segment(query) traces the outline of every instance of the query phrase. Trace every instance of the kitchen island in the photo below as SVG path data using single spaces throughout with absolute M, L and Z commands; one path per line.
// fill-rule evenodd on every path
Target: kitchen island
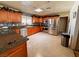
M 0 57 L 26 57 L 27 55 L 27 46 L 26 48 L 27 43 L 26 45 L 27 38 L 24 38 L 20 35 L 14 32 L 9 32 L 11 33 L 7 32 L 2 34 L 0 32 Z

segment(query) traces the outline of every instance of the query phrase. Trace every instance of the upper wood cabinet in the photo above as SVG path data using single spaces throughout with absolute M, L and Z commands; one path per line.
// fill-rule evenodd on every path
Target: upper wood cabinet
M 39 18 L 39 22 L 42 23 L 43 22 L 43 18 L 41 18 L 43 17 Z
M 14 13 L 14 22 L 20 22 L 21 20 L 21 13 Z
M 33 16 L 32 18 L 32 22 L 35 23 L 42 23 L 43 22 L 43 18 L 41 16 L 40 18 Z
M 9 14 L 10 22 L 21 22 L 21 13 L 11 12 Z
M 32 18 L 32 22 L 35 23 L 36 21 L 36 17 L 34 15 Z
M 38 23 L 39 22 L 39 18 L 34 16 L 32 18 L 32 22 L 34 23 Z
M 1 10 L 0 11 L 0 22 L 21 22 L 21 13 L 11 11 Z
M 0 21 L 2 22 L 7 21 L 5 19 L 7 18 L 6 14 L 7 16 L 7 12 L 3 10 L 0 10 Z

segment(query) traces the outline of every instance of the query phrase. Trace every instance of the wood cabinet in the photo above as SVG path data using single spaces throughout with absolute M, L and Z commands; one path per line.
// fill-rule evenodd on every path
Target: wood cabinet
M 15 29 L 15 32 L 19 34 L 20 34 L 20 29 Z
M 11 57 L 26 57 L 27 56 L 27 52 L 26 45 L 24 42 L 23 44 L 15 48 L 16 50 L 12 53 L 7 56 Z
M 9 50 L 1 54 L 0 56 L 2 57 L 6 56 L 4 57 L 26 57 L 27 55 L 27 53 L 26 42 L 25 42 L 21 44 L 12 49 Z
M 40 26 L 40 31 L 43 31 L 43 26 Z
M 33 15 L 32 19 L 32 23 L 35 23 L 35 17 Z
M 21 22 L 21 13 L 11 12 L 9 12 L 9 16 L 10 22 Z
M 2 10 L 0 10 L 0 21 L 2 22 L 7 21 L 5 19 L 7 18 L 6 13 L 6 11 Z
M 34 23 L 38 23 L 39 22 L 39 18 L 34 16 L 32 18 L 32 22 Z
M 29 28 L 27 30 L 27 34 L 28 36 L 36 33 L 40 32 L 41 30 L 39 26 L 31 28 Z
M 32 22 L 35 23 L 42 23 L 43 22 L 43 18 L 42 17 L 38 17 L 34 16 L 32 18 Z
M 43 18 L 41 16 L 39 19 L 39 23 L 42 23 L 43 22 Z
M 21 14 L 19 13 L 15 13 L 17 12 L 13 13 L 14 18 L 13 21 L 14 22 L 20 22 L 21 20 Z
M 0 22 L 20 22 L 21 20 L 21 13 L 11 11 L 1 10 L 0 11 Z

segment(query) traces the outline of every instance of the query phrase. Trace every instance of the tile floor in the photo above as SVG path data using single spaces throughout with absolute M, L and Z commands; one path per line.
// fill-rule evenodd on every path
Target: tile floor
M 28 51 L 28 57 L 74 57 L 74 55 L 73 50 L 70 49 L 62 46 L 61 43 L 61 37 L 59 36 L 54 36 L 47 33 L 42 32 L 38 32 L 40 33 L 37 33 L 28 37 L 29 39 L 27 42 L 28 47 L 27 45 Z

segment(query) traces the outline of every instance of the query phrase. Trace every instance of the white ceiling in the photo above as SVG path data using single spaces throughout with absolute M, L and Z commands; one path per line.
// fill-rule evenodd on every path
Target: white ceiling
M 5 5 L 13 7 L 19 9 L 24 12 L 31 14 L 34 14 L 42 16 L 43 15 L 56 14 L 61 12 L 65 12 L 70 11 L 70 10 L 72 7 L 74 3 L 74 1 L 0 1 L 0 3 Z M 38 13 L 34 11 L 36 8 L 40 8 L 44 10 L 43 12 Z

